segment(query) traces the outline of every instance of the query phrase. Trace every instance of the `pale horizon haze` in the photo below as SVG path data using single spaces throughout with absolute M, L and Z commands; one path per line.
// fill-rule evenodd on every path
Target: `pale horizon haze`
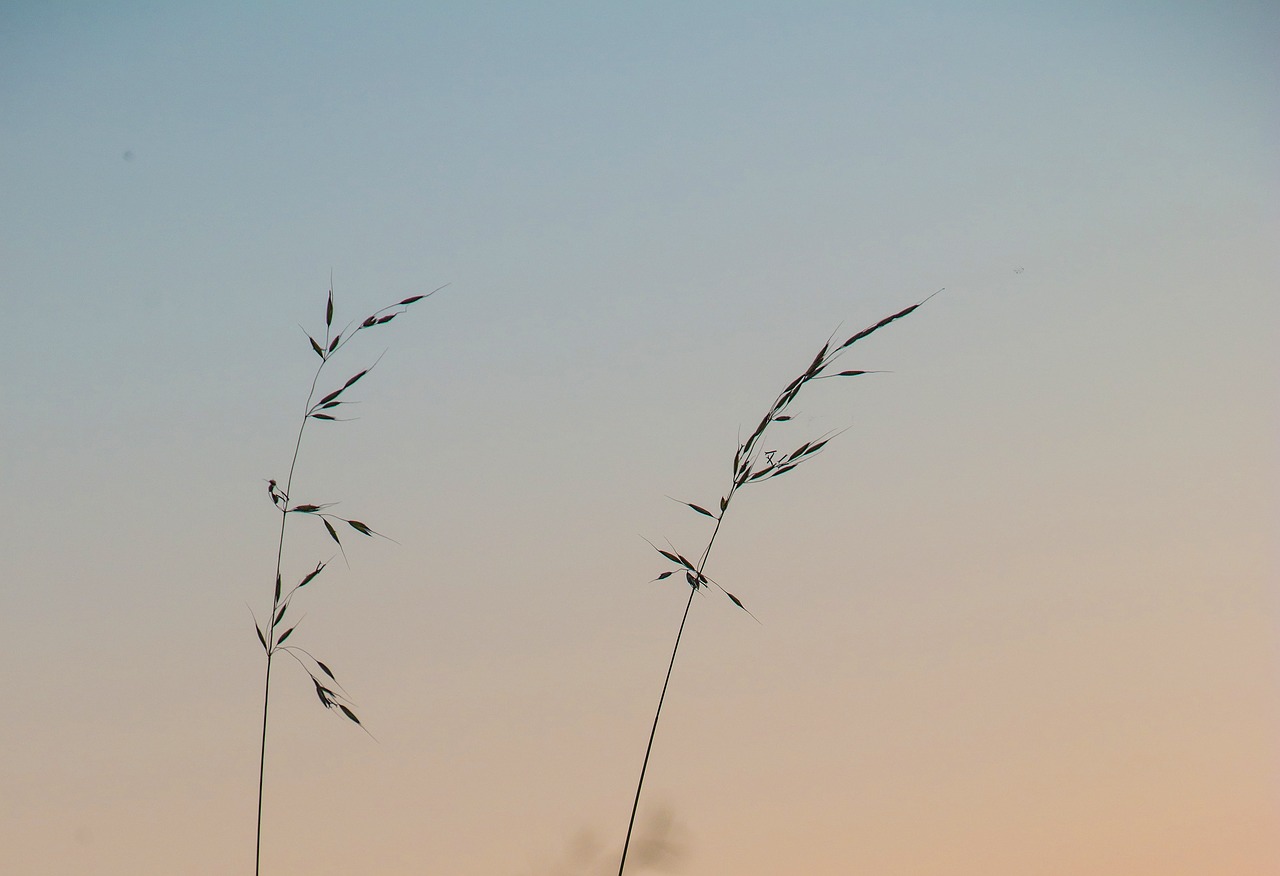
M 353 421 L 308 426 L 293 492 L 389 537 L 344 536 L 345 559 L 313 520 L 290 520 L 284 579 L 330 564 L 296 601 L 293 641 L 332 667 L 369 733 L 321 707 L 305 674 L 284 657 L 273 668 L 262 852 L 262 876 L 608 876 L 615 871 L 651 721 L 688 588 L 648 543 L 699 553 L 713 524 L 680 502 L 713 507 L 729 484 L 735 446 L 821 346 L 943 290 L 916 311 L 845 351 L 842 368 L 886 372 L 807 385 L 771 450 L 834 434 L 818 457 L 735 496 L 706 568 L 759 622 L 713 590 L 695 599 L 653 751 L 628 872 L 723 876 L 1270 876 L 1280 871 L 1280 360 L 1280 10 L 1266 2 L 1024 3 L 0 3 L 0 313 L 0 872 L 17 876 L 224 876 L 252 873 L 263 659 L 252 622 L 270 609 L 278 521 L 265 481 L 285 478 L 332 282 L 338 327 L 411 295 L 444 289 L 342 349 L 321 381 L 328 388 L 376 362 L 342 409 Z

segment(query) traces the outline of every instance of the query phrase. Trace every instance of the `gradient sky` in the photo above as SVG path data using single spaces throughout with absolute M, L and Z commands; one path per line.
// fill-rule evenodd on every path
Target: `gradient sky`
M 726 486 L 735 442 L 834 329 L 853 331 L 945 287 L 927 306 L 848 352 L 847 366 L 893 372 L 805 390 L 790 436 L 847 430 L 804 469 L 739 494 L 708 567 L 762 622 L 711 596 L 695 603 L 645 787 L 640 839 L 676 874 L 836 876 L 1270 876 L 1280 860 L 1280 670 L 1277 425 L 1280 264 L 1280 14 L 1271 2 L 1167 3 L 5 3 L 0 6 L 0 662 L 0 871 L 27 876 L 251 873 L 262 660 L 249 617 L 269 607 L 276 520 L 262 481 L 283 476 L 314 359 L 301 328 L 320 332 L 331 271 L 340 323 L 448 282 L 447 290 L 343 351 L 348 374 L 385 355 L 359 388 L 358 420 L 309 433 L 294 494 L 329 502 L 397 541 L 354 541 L 297 604 L 307 618 L 293 639 L 333 666 L 374 738 L 320 708 L 303 673 L 279 665 L 268 756 L 264 875 L 600 876 L 615 869 L 654 705 L 686 592 L 643 539 L 699 551 L 709 524 L 667 497 L 712 505 Z M 297 526 L 286 556 L 286 578 L 333 554 L 323 533 Z

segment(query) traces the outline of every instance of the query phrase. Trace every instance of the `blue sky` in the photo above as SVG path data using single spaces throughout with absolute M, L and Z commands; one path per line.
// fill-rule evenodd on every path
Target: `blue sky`
M 944 873 L 1140 873 L 1267 872 L 1276 856 L 1276 609 L 1277 45 L 1280 19 L 1265 3 L 1175 4 L 373 4 L 7 4 L 0 13 L 0 377 L 4 552 L 0 657 L 9 670 L 0 865 L 20 873 L 222 873 L 251 867 L 260 657 L 247 616 L 269 596 L 273 520 L 262 480 L 282 475 L 313 360 L 303 332 L 319 330 L 331 273 L 341 322 L 448 282 L 448 288 L 349 352 L 352 372 L 383 356 L 359 395 L 358 420 L 310 435 L 299 473 L 301 488 L 397 539 L 357 545 L 306 605 L 306 644 L 341 672 L 378 744 L 317 708 L 305 677 L 284 677 L 273 718 L 264 873 L 596 873 L 620 842 L 647 727 L 683 599 L 641 537 L 697 548 L 706 526 L 667 497 L 710 504 L 723 492 L 735 440 L 836 327 L 853 330 L 946 287 L 920 311 L 850 351 L 849 366 L 893 373 L 816 386 L 792 426 L 796 436 L 848 429 L 809 467 L 744 495 L 708 569 L 762 618 L 759 626 L 722 601 L 699 601 L 654 757 L 648 831 L 669 817 L 681 873 Z M 322 534 L 299 531 L 288 561 L 301 570 L 330 555 Z

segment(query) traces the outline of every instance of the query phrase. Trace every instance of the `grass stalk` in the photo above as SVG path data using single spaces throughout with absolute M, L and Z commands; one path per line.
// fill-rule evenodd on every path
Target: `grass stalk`
M 358 372 L 338 388 L 316 400 L 317 388 L 328 363 L 360 332 L 387 324 L 413 304 L 439 291 L 410 297 L 378 310 L 358 324 L 349 325 L 335 334 L 333 330 L 334 302 L 331 284 L 326 305 L 324 342 L 306 334 L 311 347 L 321 360 L 312 377 L 283 489 L 275 479 L 268 480 L 268 494 L 280 517 L 271 608 L 265 624 L 254 616 L 255 632 L 265 655 L 260 756 L 255 841 L 255 876 L 261 873 L 262 824 L 269 711 L 273 662 L 278 653 L 287 654 L 307 673 L 323 706 L 327 709 L 337 708 L 345 718 L 364 729 L 330 667 L 296 644 L 284 644 L 298 626 L 297 622 L 277 634 L 297 592 L 321 575 L 327 563 L 319 562 L 285 593 L 282 586 L 286 535 L 291 515 L 301 515 L 319 519 L 328 534 L 345 555 L 335 523 L 344 524 L 365 537 L 381 535 L 362 521 L 344 518 L 329 511 L 334 503 L 296 503 L 292 501 L 294 477 L 308 425 L 314 420 L 320 423 L 343 422 L 337 412 L 350 401 L 342 395 L 372 370 L 372 365 Z
M 803 388 L 814 380 L 841 377 L 854 377 L 878 372 L 859 370 L 834 371 L 829 369 L 848 347 L 895 321 L 910 314 L 942 290 L 937 291 L 921 301 L 889 316 L 833 347 L 831 337 L 821 348 L 804 372 L 789 382 L 748 438 L 737 445 L 732 466 L 733 476 L 728 489 L 719 500 L 716 513 L 692 502 L 680 502 L 696 513 L 714 519 L 715 526 L 696 564 L 674 549 L 667 550 L 654 546 L 655 550 L 675 567 L 659 574 L 657 581 L 682 573 L 690 590 L 655 713 L 634 798 L 619 866 L 619 876 L 624 876 L 625 868 L 645 778 L 663 706 L 694 597 L 699 591 L 713 585 L 740 609 L 750 614 L 741 600 L 705 574 L 705 568 L 731 502 L 740 489 L 783 475 L 818 455 L 835 435 L 829 434 L 807 441 L 788 453 L 764 449 L 764 437 L 774 424 L 789 422 L 793 417 L 786 412 Z

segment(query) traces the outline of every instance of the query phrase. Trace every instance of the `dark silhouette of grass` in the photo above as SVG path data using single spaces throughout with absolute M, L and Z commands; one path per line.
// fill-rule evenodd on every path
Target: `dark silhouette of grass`
M 910 314 L 941 290 L 853 335 L 836 347 L 829 338 L 802 373 L 787 384 L 747 439 L 739 444 L 734 455 L 730 485 L 713 510 L 690 502 L 681 502 L 698 514 L 713 519 L 715 526 L 696 563 L 675 549 L 667 550 L 654 546 L 655 550 L 675 567 L 658 575 L 658 581 L 681 573 L 691 589 L 678 631 L 647 744 L 620 861 L 619 876 L 623 876 L 645 777 L 664 701 L 694 596 L 699 590 L 714 584 L 735 606 L 750 614 L 739 598 L 705 575 L 704 570 L 728 509 L 739 490 L 786 474 L 818 455 L 836 435 L 827 434 L 805 442 L 787 453 L 764 449 L 763 439 L 772 425 L 793 419 L 786 411 L 806 385 L 815 380 L 842 377 L 854 377 L 876 372 L 857 370 L 831 371 L 830 367 L 848 347 L 895 321 Z
M 260 872 L 263 800 L 267 733 L 273 661 L 277 654 L 287 654 L 306 672 L 322 705 L 327 709 L 335 709 L 348 720 L 364 729 L 330 667 L 294 642 L 285 645 L 299 625 L 296 621 L 279 632 L 296 596 L 325 570 L 326 562 L 319 562 L 286 591 L 283 586 L 282 568 L 286 533 L 289 521 L 296 515 L 319 520 L 345 557 L 338 531 L 344 526 L 367 538 L 381 535 L 362 521 L 344 518 L 329 511 L 333 503 L 294 502 L 293 479 L 307 426 L 312 423 L 330 423 L 343 421 L 338 411 L 350 400 L 344 395 L 372 369 L 373 365 L 356 372 L 337 388 L 316 399 L 320 378 L 336 355 L 359 333 L 385 325 L 404 313 L 409 306 L 437 292 L 411 296 L 377 311 L 362 321 L 333 334 L 334 301 L 331 282 L 326 305 L 324 341 L 307 334 L 311 348 L 320 360 L 310 385 L 289 468 L 283 487 L 274 479 L 268 480 L 268 494 L 281 515 L 271 608 L 265 624 L 254 617 L 256 635 L 265 655 L 265 661 L 255 859 L 255 876 Z

